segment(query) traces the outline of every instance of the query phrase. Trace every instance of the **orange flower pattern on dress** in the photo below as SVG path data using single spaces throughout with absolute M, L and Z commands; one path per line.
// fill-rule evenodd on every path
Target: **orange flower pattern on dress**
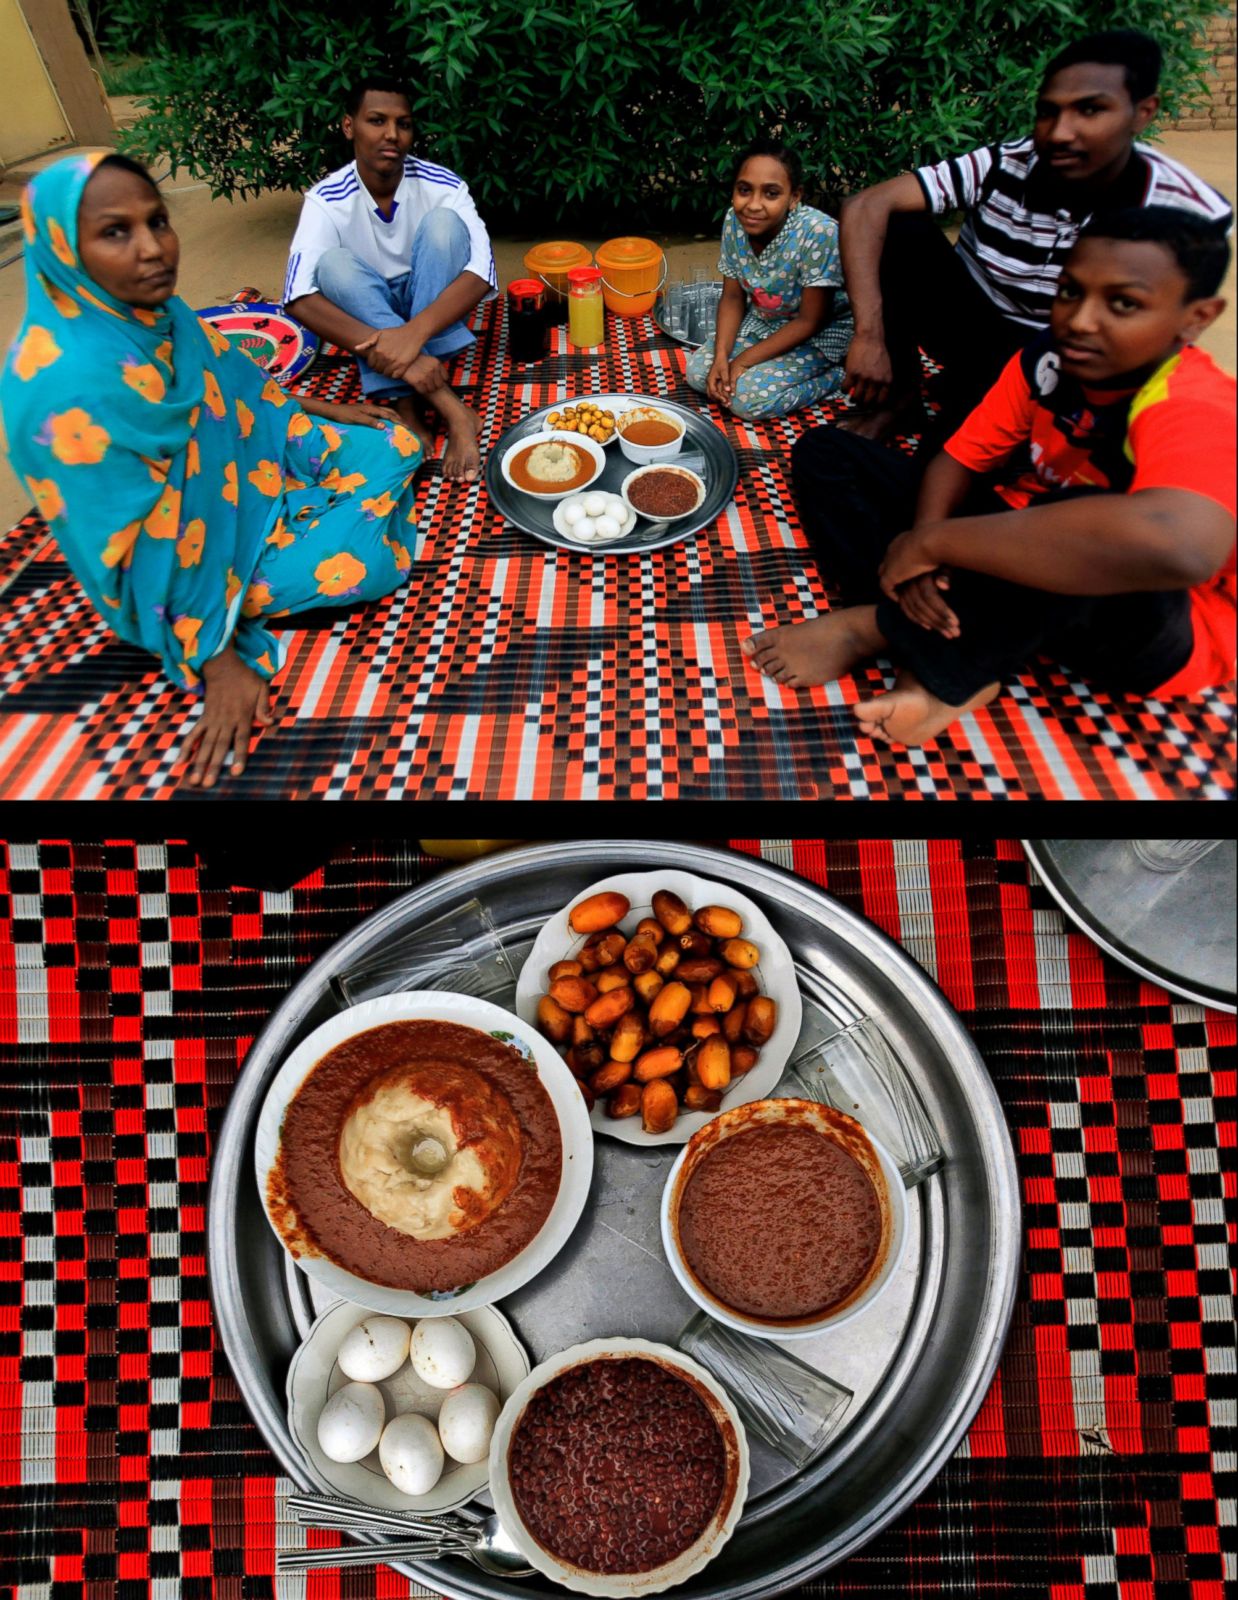
M 247 474 L 248 480 L 260 493 L 273 497 L 279 494 L 283 487 L 283 478 L 279 465 L 272 460 L 262 459 L 257 468 Z
M 25 482 L 39 512 L 45 521 L 50 522 L 65 511 L 65 505 L 57 484 L 51 479 L 40 480 L 28 475 Z
M 61 316 L 70 320 L 81 316 L 81 309 L 72 297 L 50 282 L 43 274 L 38 274 L 38 281 L 54 307 Z
M 230 347 L 229 341 L 224 334 L 209 321 L 199 318 L 199 324 L 202 328 L 215 354 L 222 355 L 228 351 Z
M 342 475 L 338 468 L 334 468 L 320 480 L 320 486 L 337 494 L 349 494 L 369 481 L 362 472 Z
M 249 586 L 242 604 L 242 614 L 251 618 L 260 615 L 272 602 L 272 595 L 268 583 L 262 581 L 253 583 Z
M 290 415 L 287 428 L 287 438 L 292 439 L 302 437 L 310 433 L 313 428 L 313 421 L 311 417 L 299 408 Z
M 407 548 L 396 540 L 392 538 L 384 538 L 384 542 L 392 552 L 397 570 L 400 574 L 405 574 L 411 570 L 412 558 Z
M 221 492 L 224 499 L 234 506 L 238 504 L 239 492 L 236 463 L 228 462 L 224 469 L 224 485 Z
M 21 197 L 20 206 L 20 211 L 23 233 L 27 243 L 31 244 L 35 241 L 37 230 L 33 208 L 30 197 L 29 190 L 24 190 Z
M 14 354 L 13 367 L 18 377 L 24 381 L 29 381 L 38 372 L 54 364 L 63 352 L 50 331 L 40 326 L 35 325 L 30 327 Z
M 102 426 L 98 425 L 84 409 L 75 407 L 59 415 L 53 415 L 49 420 L 51 450 L 58 460 L 70 465 L 95 464 L 103 459 L 110 443 L 110 435 Z
M 169 484 L 164 489 L 155 506 L 143 523 L 144 530 L 154 539 L 176 538 L 179 529 L 179 521 L 181 494 L 177 488 Z
M 49 218 L 47 227 L 48 237 L 54 254 L 64 265 L 72 267 L 77 265 L 76 257 L 60 224 L 55 218 Z
M 173 635 L 182 643 L 184 657 L 187 662 L 197 655 L 199 647 L 199 634 L 204 620 L 187 615 L 175 619 L 172 628 Z
M 173 347 L 171 339 L 162 342 L 155 350 L 155 358 L 171 370 L 173 363 Z
M 152 480 L 161 483 L 168 480 L 172 463 L 170 459 L 154 459 L 143 456 L 139 457 L 146 466 Z
M 403 457 L 408 457 L 418 452 L 421 447 L 420 441 L 411 430 L 401 425 L 395 425 L 391 430 L 389 437 L 392 445 Z
M 188 479 L 198 475 L 201 471 L 200 450 L 197 439 L 190 437 L 186 447 L 186 466 L 185 477 Z
M 204 369 L 204 402 L 211 413 L 218 419 L 223 419 L 226 413 L 226 406 L 216 376 L 208 369 Z
M 185 569 L 199 564 L 203 554 L 206 530 L 204 520 L 195 517 L 186 526 L 184 532 L 177 544 L 177 555 L 181 568 Z
M 120 564 L 127 568 L 131 565 L 133 549 L 140 531 L 140 523 L 136 520 L 112 535 L 108 540 L 101 558 L 104 566 L 110 569 Z
M 380 495 L 361 501 L 363 510 L 375 519 L 385 519 L 395 510 L 396 502 L 390 492 L 385 492 Z
M 347 551 L 342 551 L 321 561 L 314 569 L 314 576 L 317 581 L 319 593 L 333 597 L 345 594 L 357 588 L 366 576 L 367 568 L 363 563 Z
M 342 442 L 342 438 L 338 430 L 328 424 L 320 423 L 320 432 L 326 443 L 326 448 L 323 452 L 324 456 L 338 450 Z
M 123 323 L 126 319 L 125 314 L 106 304 L 83 285 L 79 283 L 75 291 L 81 299 L 111 317 Z
M 277 407 L 282 407 L 289 402 L 290 397 L 274 379 L 268 379 L 262 390 L 262 398 Z
M 145 399 L 153 403 L 158 403 L 164 399 L 167 391 L 165 380 L 152 363 L 140 364 L 131 358 L 126 358 L 122 365 L 122 378 L 127 385 Z
M 279 517 L 272 531 L 267 537 L 265 542 L 279 549 L 287 548 L 295 543 L 295 537 L 288 529 L 284 519 Z
M 238 422 L 241 438 L 248 438 L 252 432 L 255 417 L 253 412 L 239 397 L 235 403 Z

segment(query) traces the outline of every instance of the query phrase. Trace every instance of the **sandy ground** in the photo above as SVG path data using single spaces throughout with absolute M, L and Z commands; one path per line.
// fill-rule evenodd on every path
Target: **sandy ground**
M 250 286 L 277 300 L 282 289 L 288 246 L 299 213 L 300 197 L 290 192 L 267 193 L 247 201 L 213 200 L 206 185 L 173 180 L 164 185 L 174 223 L 183 243 L 179 291 L 191 305 L 223 303 L 241 288 Z M 1231 133 L 1170 133 L 1163 138 L 1160 146 L 1233 201 L 1238 190 L 1238 153 Z M 1221 319 L 1200 342 L 1230 372 L 1238 370 L 1238 314 L 1235 266 L 1232 261 L 1225 290 L 1229 304 Z M 24 310 L 24 279 L 20 260 L 0 267 L 0 349 L 5 349 L 19 326 Z M 700 265 L 713 271 L 717 258 L 716 239 L 678 239 L 666 242 L 669 270 L 673 276 Z M 0 456 L 0 529 L 11 527 L 29 508 L 30 498 Z M 524 273 L 522 256 L 541 235 L 495 238 L 494 247 L 501 286 Z M 0 243 L 0 262 L 17 254 L 20 241 L 11 231 Z M 0 201 L 12 198 L 19 190 L 9 183 L 0 184 Z M 602 241 L 583 237 L 580 242 L 591 247 Z

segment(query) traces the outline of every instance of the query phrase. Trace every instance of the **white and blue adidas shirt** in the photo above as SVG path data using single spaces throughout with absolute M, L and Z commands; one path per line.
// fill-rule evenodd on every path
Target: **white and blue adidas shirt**
M 317 290 L 316 269 L 319 258 L 328 250 L 343 245 L 389 280 L 409 272 L 414 232 L 428 212 L 445 205 L 460 215 L 468 229 L 472 249 L 466 269 L 490 283 L 489 300 L 497 291 L 497 277 L 490 239 L 464 182 L 450 169 L 406 156 L 403 177 L 394 196 L 391 214 L 386 219 L 359 177 L 355 161 L 324 178 L 307 192 L 291 247 L 283 297 L 285 305 Z

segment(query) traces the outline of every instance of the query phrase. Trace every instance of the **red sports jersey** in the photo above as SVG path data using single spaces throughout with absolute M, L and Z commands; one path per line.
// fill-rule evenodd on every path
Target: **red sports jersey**
M 1063 489 L 1091 488 L 1123 493 L 1165 487 L 1203 495 L 1236 516 L 1235 381 L 1192 345 L 1166 360 L 1134 393 L 1090 392 L 1062 374 L 1047 334 L 1012 357 L 993 388 L 944 447 L 958 462 L 977 473 L 995 473 L 1008 464 L 1013 475 L 996 490 L 1012 507 L 1022 508 Z M 1238 613 L 1233 546 L 1224 564 L 1210 579 L 1190 590 L 1195 645 L 1188 663 L 1154 693 L 1164 696 L 1186 694 L 1229 683 L 1235 677 L 1235 632 Z

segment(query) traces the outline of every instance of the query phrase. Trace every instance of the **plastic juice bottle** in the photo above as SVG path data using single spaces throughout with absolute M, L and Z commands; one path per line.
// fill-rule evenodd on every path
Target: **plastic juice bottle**
M 462 861 L 471 860 L 517 842 L 512 840 L 418 840 L 420 847 L 426 854 L 444 859 Z
M 594 267 L 577 267 L 569 270 L 567 274 L 569 285 L 569 342 L 580 349 L 604 345 L 604 308 L 600 270 Z

